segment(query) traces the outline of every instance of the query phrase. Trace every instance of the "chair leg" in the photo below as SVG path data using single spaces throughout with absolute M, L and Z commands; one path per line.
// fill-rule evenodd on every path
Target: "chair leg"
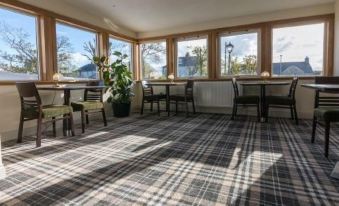
M 104 123 L 104 126 L 107 126 L 107 121 L 106 117 L 105 110 L 103 107 L 101 110 Z
M 81 110 L 81 121 L 82 133 L 85 133 L 85 111 L 83 110 Z
M 265 122 L 267 123 L 268 122 L 269 112 L 269 104 L 266 104 L 264 108 L 265 108 Z
M 292 120 L 296 119 L 294 117 L 294 112 L 292 104 L 290 107 L 291 119 Z
M 86 124 L 89 124 L 89 116 L 90 115 L 86 114 Z M 85 110 L 86 113 L 89 111 Z
M 312 133 L 312 137 L 311 142 L 314 143 L 315 141 L 315 137 L 317 124 L 317 120 L 315 116 L 314 115 L 313 120 Z
M 233 107 L 231 119 L 232 120 L 234 120 L 237 112 L 237 104 L 235 103 L 234 102 Z
M 329 152 L 329 146 L 330 130 L 330 122 L 326 122 L 325 125 L 325 157 L 328 158 Z
M 37 124 L 37 134 L 36 143 L 36 147 L 41 147 L 41 143 L 42 129 L 42 117 L 38 117 Z
M 21 114 L 20 118 L 19 127 L 18 134 L 17 143 L 22 143 L 22 138 L 23 130 L 24 120 L 22 114 Z
M 153 111 L 153 101 L 151 101 L 151 108 L 150 109 L 152 113 Z
M 176 99 L 176 110 L 175 112 L 177 115 L 178 111 L 178 101 Z
M 67 126 L 68 124 L 66 116 L 67 115 L 63 115 L 63 119 L 64 117 L 63 122 L 63 136 L 67 136 Z
M 75 136 L 74 125 L 74 120 L 72 111 L 69 115 L 69 119 L 71 128 L 70 127 L 71 131 L 71 135 L 74 136 Z
M 160 116 L 160 101 L 158 100 L 157 102 L 157 106 L 158 116 Z
M 196 111 L 194 99 L 192 99 L 192 103 L 193 113 L 196 114 Z
M 187 100 L 186 102 L 186 111 L 185 109 L 186 117 L 190 116 L 189 115 L 189 106 Z
M 141 111 L 140 110 L 140 115 L 143 115 L 144 105 L 144 100 L 142 100 Z
M 56 124 L 55 117 L 52 117 L 52 122 L 53 120 L 52 124 L 53 128 L 53 136 L 56 137 Z
M 299 121 L 297 112 L 296 105 L 294 105 L 293 108 L 294 112 L 294 116 L 296 123 L 296 125 L 299 125 Z

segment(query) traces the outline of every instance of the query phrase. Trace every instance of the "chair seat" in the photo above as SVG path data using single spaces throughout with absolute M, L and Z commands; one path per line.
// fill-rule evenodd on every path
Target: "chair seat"
M 241 104 L 258 104 L 260 101 L 260 97 L 255 95 L 247 95 L 245 96 L 239 96 L 235 98 L 236 103 Z
M 186 99 L 187 100 L 193 100 L 193 96 L 191 95 L 179 94 L 175 94 L 177 95 L 172 95 L 170 96 L 170 100 L 179 101 L 185 101 L 185 97 Z
M 266 102 L 267 104 L 280 105 L 291 105 L 295 103 L 295 100 L 293 98 L 286 96 L 266 96 Z
M 45 105 L 47 106 L 43 106 L 42 110 L 43 116 L 43 118 L 49 118 L 61 116 L 73 112 L 72 107 L 65 105 Z
M 72 102 L 71 104 L 74 110 L 74 111 L 89 110 L 98 110 L 104 108 L 104 104 L 102 102 L 98 101 L 80 101 L 78 102 Z
M 152 95 L 146 95 L 143 97 L 145 101 L 156 101 L 164 99 L 166 99 L 166 95 L 162 94 L 154 94 Z
M 321 108 L 317 108 L 314 110 L 314 114 L 317 118 L 317 119 L 325 121 L 334 122 L 339 122 L 339 108 L 337 107 L 323 107 Z

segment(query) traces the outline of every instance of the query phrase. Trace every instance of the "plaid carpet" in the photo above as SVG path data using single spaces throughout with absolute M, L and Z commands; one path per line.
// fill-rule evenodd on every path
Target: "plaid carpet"
M 126 119 L 114 120 L 107 127 L 103 127 L 101 122 L 91 126 L 84 135 L 73 137 L 45 138 L 41 148 L 35 148 L 35 141 L 26 140 L 24 144 L 5 145 L 3 149 L 3 157 L 8 176 L 5 180 L 0 180 L 0 203 L 7 205 L 132 205 L 298 205 L 334 205 L 339 203 L 339 182 L 329 176 L 334 164 L 339 158 L 339 130 L 333 131 L 331 138 L 330 159 L 323 157 L 323 128 L 319 127 L 316 144 L 310 144 L 311 121 L 302 121 L 298 127 L 290 119 L 271 119 L 269 124 L 256 122 L 252 119 L 241 118 L 235 121 L 229 121 L 229 116 L 206 114 L 201 114 L 187 118 L 181 116 L 171 117 L 158 117 L 154 115 L 134 116 Z

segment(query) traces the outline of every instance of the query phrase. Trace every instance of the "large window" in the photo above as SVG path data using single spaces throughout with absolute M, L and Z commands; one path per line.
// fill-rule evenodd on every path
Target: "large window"
M 167 61 L 166 42 L 164 41 L 160 41 L 158 42 L 154 42 L 142 43 L 140 46 L 141 68 L 142 74 L 142 78 L 145 79 L 166 79 L 167 77 Z
M 287 26 L 273 29 L 273 35 L 272 70 L 273 76 L 300 76 L 321 75 L 323 74 L 324 56 L 324 39 L 325 23 L 316 23 L 314 24 L 309 24 L 293 26 Z
M 221 71 L 220 72 L 221 76 L 234 75 L 257 75 L 258 71 L 259 49 L 258 50 L 259 36 L 259 31 L 248 31 L 250 32 L 233 33 L 220 36 L 219 43 L 220 53 L 220 59 L 219 63 Z
M 114 52 L 119 52 L 123 54 L 123 55 L 127 55 L 127 58 L 126 58 L 124 63 L 126 64 L 131 72 L 133 72 L 133 63 L 132 61 L 133 57 L 132 52 L 133 54 L 133 47 L 132 43 L 120 40 L 110 37 L 109 40 L 109 49 L 110 61 L 113 62 L 116 60 L 116 56 L 113 55 Z
M 37 18 L 34 16 L 2 8 L 0 8 L 0 80 L 39 80 L 39 64 L 37 40 Z
M 56 23 L 57 47 L 57 58 L 58 72 L 64 76 L 64 79 L 96 79 L 98 76 L 96 66 L 92 62 L 93 57 L 97 54 L 96 50 L 97 46 L 97 34 L 86 30 L 71 26 L 61 23 Z
M 182 39 L 178 39 L 177 44 L 177 77 L 181 78 L 185 78 L 190 77 L 188 78 L 199 77 L 208 77 L 208 56 L 207 35 L 202 37 L 188 38 Z

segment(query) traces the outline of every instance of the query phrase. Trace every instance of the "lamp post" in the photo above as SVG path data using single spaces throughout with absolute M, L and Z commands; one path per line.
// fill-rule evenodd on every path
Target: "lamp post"
M 231 54 L 233 50 L 234 46 L 230 41 L 228 44 L 225 42 L 225 69 L 226 67 L 226 54 L 228 51 L 228 74 L 232 74 L 231 69 Z

